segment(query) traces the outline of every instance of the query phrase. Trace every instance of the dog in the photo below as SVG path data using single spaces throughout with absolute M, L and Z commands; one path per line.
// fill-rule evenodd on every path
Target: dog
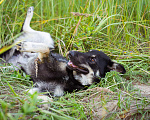
M 123 75 L 126 71 L 123 65 L 113 62 L 106 54 L 101 51 L 93 50 L 91 50 L 87 52 L 69 51 L 67 55 L 69 59 L 69 60 L 59 54 L 52 52 L 52 49 L 54 49 L 54 42 L 51 37 L 49 33 L 38 31 L 33 30 L 30 26 L 30 22 L 32 18 L 34 8 L 30 7 L 27 12 L 27 15 L 24 23 L 22 27 L 22 34 L 14 41 L 16 42 L 20 40 L 22 40 L 21 42 L 9 50 L 2 54 L 0 56 L 2 58 L 8 63 L 12 63 L 14 65 L 12 66 L 17 66 L 17 69 L 21 69 L 31 76 L 32 79 L 36 85 L 37 86 L 27 91 L 32 94 L 37 91 L 38 92 L 50 92 L 51 95 L 56 96 L 63 96 L 65 92 L 71 92 L 77 90 L 85 89 L 87 87 L 85 86 L 90 86 L 91 84 L 100 82 L 101 78 L 105 77 L 106 72 L 115 71 L 122 73 Z
M 80 90 L 85 88 L 85 86 L 90 86 L 91 84 L 100 82 L 101 78 L 105 77 L 106 72 L 115 71 L 122 73 L 123 75 L 126 71 L 123 65 L 113 62 L 106 54 L 101 51 L 95 50 L 91 50 L 87 52 L 70 51 L 67 55 L 69 59 L 69 60 L 59 54 L 50 51 L 48 46 L 44 44 L 29 42 L 23 42 L 18 45 L 18 47 L 19 51 L 24 52 L 31 52 L 38 53 L 27 61 L 26 64 L 21 64 L 22 69 L 29 75 L 31 75 L 32 80 L 38 85 L 34 88 L 29 91 L 32 95 L 34 91 L 40 92 L 50 92 L 51 95 L 56 96 L 63 96 L 65 92 L 71 92 L 76 90 Z
M 49 50 L 49 48 L 46 44 L 30 42 L 22 42 L 16 46 L 21 53 L 24 52 L 39 53 L 32 56 L 25 60 L 27 62 L 20 62 L 21 68 L 29 75 L 31 75 L 32 80 L 36 83 L 37 87 L 33 88 L 28 92 L 32 94 L 35 92 L 50 92 L 51 95 L 56 96 L 63 96 L 65 92 L 72 92 L 72 91 L 84 89 L 86 86 L 90 86 L 91 84 L 100 82 L 101 78 L 105 77 L 106 72 L 115 71 L 119 72 L 123 75 L 126 71 L 123 65 L 113 62 L 106 54 L 101 51 L 95 50 L 91 50 L 87 52 L 70 51 L 67 55 L 69 59 L 69 60 L 59 54 L 53 52 Z

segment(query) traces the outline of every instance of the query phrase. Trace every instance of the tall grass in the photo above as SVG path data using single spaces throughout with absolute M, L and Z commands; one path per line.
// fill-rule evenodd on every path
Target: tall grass
M 9 1 L 5 0 L 1 5 L 1 22 L 0 20 L 1 28 L 1 39 L 3 44 L 10 39 L 19 32 L 22 24 L 25 18 L 27 8 L 34 5 L 35 9 L 34 15 L 31 26 L 35 29 L 49 32 L 52 36 L 55 41 L 57 46 L 59 42 L 57 41 L 62 41 L 67 45 L 63 47 L 70 49 L 74 49 L 72 48 L 77 47 L 82 50 L 88 50 L 92 48 L 101 49 L 109 49 L 111 44 L 113 49 L 118 48 L 120 51 L 127 50 L 135 52 L 138 52 L 140 48 L 140 44 L 142 44 L 142 52 L 143 50 L 147 51 L 148 47 L 149 37 L 149 12 L 150 6 L 148 0 L 134 0 L 136 1 L 130 0 L 121 1 L 119 0 L 104 0 L 100 1 L 96 0 L 68 0 L 64 1 L 58 0 L 49 0 L 45 1 L 41 0 L 35 2 L 31 1 Z M 75 12 L 86 13 L 94 16 L 88 17 L 82 17 L 81 23 L 79 25 L 78 30 L 76 34 L 76 38 L 72 40 L 71 37 L 73 34 L 80 17 L 71 15 L 71 12 Z M 96 16 L 101 16 L 98 20 Z M 67 46 L 71 42 L 71 46 Z M 100 21 L 105 19 L 105 22 Z M 62 48 L 65 53 L 65 49 Z M 109 18 L 109 16 L 113 16 Z
M 11 44 L 16 36 L 20 33 L 21 27 L 26 15 L 27 8 L 31 6 L 35 6 L 34 15 L 31 24 L 32 29 L 49 32 L 54 40 L 55 42 L 56 51 L 65 56 L 65 53 L 70 50 L 75 50 L 86 51 L 93 49 L 102 50 L 113 59 L 118 62 L 123 64 L 127 68 L 127 73 L 121 77 L 116 73 L 112 72 L 107 74 L 106 78 L 104 79 L 98 84 L 96 86 L 107 87 L 114 91 L 120 89 L 130 93 L 126 101 L 126 106 L 131 106 L 130 105 L 130 100 L 133 99 L 134 89 L 131 89 L 132 83 L 136 81 L 146 83 L 150 78 L 150 4 L 150 0 L 35 0 L 37 1 L 29 0 L 4 0 L 0 5 L 0 48 L 7 45 Z M 51 110 L 43 110 L 37 107 L 40 105 L 39 100 L 36 99 L 37 94 L 27 96 L 24 90 L 32 86 L 32 82 L 29 80 L 29 76 L 24 74 L 25 73 L 14 72 L 14 70 L 4 69 L 3 70 L 0 65 L 0 106 L 0 119 L 26 119 L 30 118 L 41 119 L 55 119 L 53 118 L 62 119 L 86 119 L 87 117 L 84 111 L 85 106 L 78 101 L 83 94 L 68 94 L 51 104 Z M 146 100 L 142 99 L 141 102 L 142 106 L 149 104 Z M 118 103 L 121 109 L 125 107 L 124 103 Z M 90 111 L 88 116 L 93 116 Z M 76 12 L 76 15 L 75 15 L 70 12 Z M 94 84 L 91 88 L 95 86 Z

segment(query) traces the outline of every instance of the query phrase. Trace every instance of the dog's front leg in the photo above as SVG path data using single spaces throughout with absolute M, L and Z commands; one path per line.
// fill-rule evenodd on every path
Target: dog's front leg
M 34 52 L 39 53 L 38 56 L 38 57 L 42 62 L 42 60 L 44 57 L 48 57 L 50 52 L 50 50 L 48 46 L 46 44 L 42 43 L 28 42 L 21 42 L 21 43 L 17 45 L 17 49 L 22 52 Z

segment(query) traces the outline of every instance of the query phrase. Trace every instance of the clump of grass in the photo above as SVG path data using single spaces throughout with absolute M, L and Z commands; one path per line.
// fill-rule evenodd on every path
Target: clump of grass
M 116 112 L 112 112 L 110 116 L 106 119 L 113 119 L 128 111 L 132 104 L 131 100 L 140 100 L 140 103 L 134 103 L 138 109 L 137 113 L 143 113 L 142 118 L 146 117 L 148 110 L 144 111 L 145 106 L 149 106 L 149 99 L 136 94 L 138 90 L 133 87 L 133 83 L 139 82 L 140 83 L 146 83 L 147 85 L 150 78 L 150 61 L 149 57 L 150 51 L 150 44 L 149 40 L 150 32 L 150 15 L 149 17 L 150 4 L 150 0 L 126 0 L 122 1 L 118 0 L 76 0 L 49 0 L 45 1 L 41 0 L 33 1 L 30 0 L 26 1 L 21 1 L 13 0 L 15 1 L 4 0 L 0 5 L 0 48 L 11 44 L 15 38 L 19 35 L 21 27 L 25 17 L 27 8 L 31 6 L 35 7 L 34 15 L 31 24 L 32 28 L 37 30 L 49 32 L 54 40 L 55 41 L 56 51 L 65 56 L 66 52 L 69 50 L 74 50 L 87 51 L 90 49 L 95 49 L 103 51 L 110 56 L 110 58 L 124 65 L 127 71 L 125 75 L 121 76 L 116 72 L 107 73 L 106 77 L 103 79 L 98 84 L 90 86 L 90 90 L 96 87 L 103 87 L 108 88 L 115 92 L 119 102 L 117 105 L 120 109 Z M 49 110 L 43 110 L 37 107 L 41 105 L 40 101 L 37 98 L 37 92 L 33 95 L 27 95 L 25 90 L 33 86 L 29 76 L 22 72 L 20 72 L 10 69 L 2 69 L 2 65 L 0 65 L 0 119 L 30 119 L 28 118 L 37 119 L 81 119 L 94 118 L 90 106 L 86 107 L 85 103 L 82 103 L 81 100 L 89 95 L 94 94 L 91 92 L 83 91 L 66 95 L 57 99 L 53 103 L 49 103 L 51 106 Z M 102 99 L 102 103 L 107 103 L 108 101 Z M 138 105 L 139 104 L 143 107 L 143 111 Z M 88 114 L 84 112 L 88 110 Z M 76 12 L 73 14 L 70 12 Z M 125 116 L 121 117 L 125 119 Z

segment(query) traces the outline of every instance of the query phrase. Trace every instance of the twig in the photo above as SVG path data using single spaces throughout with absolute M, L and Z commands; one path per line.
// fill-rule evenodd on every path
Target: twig
M 71 12 L 72 15 L 77 16 L 83 16 L 87 17 L 91 16 L 95 16 L 95 15 L 84 13 L 75 12 Z M 101 20 L 101 17 L 99 16 L 97 16 L 95 17 Z
M 34 62 L 35 62 L 35 75 L 37 79 L 38 71 L 38 62 L 39 58 L 36 58 Z
M 77 30 L 81 21 L 82 17 L 82 15 L 79 20 L 73 33 L 73 36 L 75 36 L 77 32 Z M 86 2 L 86 4 L 84 8 L 83 12 L 83 14 L 85 10 L 88 2 L 88 0 Z

